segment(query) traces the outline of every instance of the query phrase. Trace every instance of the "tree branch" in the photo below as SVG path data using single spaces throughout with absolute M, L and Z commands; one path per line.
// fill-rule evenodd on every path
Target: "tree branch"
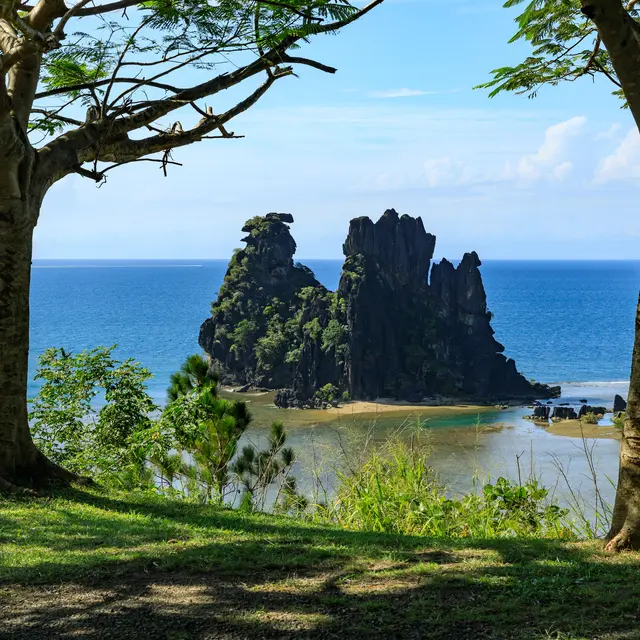
M 592 52 L 583 70 L 583 75 L 589 72 L 591 66 L 594 62 L 596 57 L 599 52 L 601 43 L 601 39 L 599 35 L 598 35 Z
M 78 15 L 79 11 L 86 5 L 93 0 L 81 0 L 68 11 L 66 13 L 61 19 L 54 30 L 53 34 L 59 41 L 65 38 L 64 28 L 68 22 L 73 16 Z
M 26 20 L 33 29 L 40 31 L 45 31 L 49 30 L 54 20 L 62 17 L 69 11 L 63 0 L 39 0 L 31 10 L 26 18 Z
M 36 113 L 44 116 L 51 119 L 55 119 L 67 124 L 75 126 L 82 126 L 85 124 L 83 122 L 70 118 L 66 116 L 59 115 L 58 113 L 44 109 L 34 108 L 31 113 Z
M 636 21 L 627 11 L 621 0 L 581 0 L 581 12 L 594 23 L 610 58 L 612 66 L 623 91 L 636 124 L 640 127 L 640 26 Z M 604 74 L 615 82 L 609 73 Z M 601 65 L 600 69 L 604 71 Z
M 327 73 L 335 74 L 338 70 L 336 68 L 323 64 L 313 60 L 301 57 L 294 56 L 290 56 L 286 54 L 283 54 L 280 59 L 284 62 L 295 64 L 300 64 L 312 67 L 319 70 L 323 71 Z
M 127 162 L 141 157 L 187 145 L 201 140 L 209 133 L 217 129 L 224 131 L 224 124 L 251 107 L 264 95 L 277 79 L 291 75 L 292 69 L 283 69 L 269 77 L 258 89 L 245 99 L 226 112 L 218 116 L 206 114 L 195 127 L 187 131 L 167 132 L 141 140 L 119 139 L 113 142 L 108 141 L 97 151 L 88 150 L 80 156 L 80 162 L 87 162 L 96 160 L 102 162 Z M 221 137 L 236 137 L 233 133 L 225 134 Z
M 110 83 L 112 79 L 105 79 L 97 81 L 77 84 L 53 89 L 38 93 L 34 98 L 41 99 L 54 96 L 81 90 L 101 87 Z M 185 90 L 171 85 L 138 78 L 117 78 L 112 83 L 117 84 L 123 83 L 130 84 L 135 84 L 139 86 L 147 86 L 177 93 Z
M 127 136 L 130 132 L 144 128 L 174 111 L 225 90 L 242 82 L 281 63 L 286 50 L 303 37 L 294 33 L 284 38 L 279 45 L 256 60 L 229 73 L 224 73 L 202 83 L 181 91 L 170 97 L 141 104 L 138 111 L 134 114 L 114 118 L 106 117 L 87 124 L 73 131 L 66 132 L 41 149 L 39 155 L 40 160 L 36 169 L 38 179 L 45 189 L 51 184 L 70 172 L 79 164 L 94 160 L 120 161 L 160 152 L 202 140 L 205 136 L 254 104 L 278 78 L 294 73 L 291 68 L 278 70 L 249 97 L 221 116 L 204 118 L 194 129 L 179 133 L 164 133 L 141 140 L 132 140 Z M 315 34 L 335 31 L 355 21 L 383 2 L 383 0 L 374 0 L 347 18 L 315 27 Z M 331 68 L 318 63 L 315 67 L 327 71 Z
M 80 9 L 77 13 L 77 17 L 93 16 L 120 10 L 135 6 L 141 4 L 141 0 L 120 0 L 118 1 L 109 3 L 102 5 L 97 5 L 92 7 Z

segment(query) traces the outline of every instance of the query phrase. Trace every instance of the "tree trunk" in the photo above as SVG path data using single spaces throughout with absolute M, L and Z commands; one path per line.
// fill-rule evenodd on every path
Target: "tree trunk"
M 605 550 L 617 551 L 627 548 L 640 549 L 640 299 L 635 330 L 635 338 L 626 418 L 621 442 L 619 476 L 611 529 L 607 536 Z M 582 13 L 593 21 L 606 48 L 637 126 L 640 130 L 640 25 L 629 14 L 621 0 L 581 0 Z
M 75 479 L 74 475 L 58 467 L 38 451 L 31 439 L 28 422 L 27 399 L 29 336 L 29 303 L 33 229 L 37 220 L 40 197 L 33 201 L 29 196 L 30 177 L 33 164 L 33 152 L 25 138 L 20 133 L 19 123 L 5 113 L 3 117 L 0 112 L 0 490 L 10 490 L 20 487 L 39 487 L 53 480 L 69 481 Z
M 635 341 L 632 362 L 632 367 L 626 417 L 623 429 L 623 437 L 621 442 L 619 476 L 611 529 L 606 538 L 607 543 L 605 549 L 610 552 L 629 548 L 640 549 L 640 299 L 639 297 L 635 328 Z

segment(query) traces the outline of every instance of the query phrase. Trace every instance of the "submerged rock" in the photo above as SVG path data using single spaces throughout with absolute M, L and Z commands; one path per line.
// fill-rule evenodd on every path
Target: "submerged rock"
M 376 223 L 365 217 L 352 220 L 343 248 L 345 259 L 337 292 L 331 292 L 319 284 L 310 270 L 292 261 L 296 246 L 287 226 L 294 219 L 288 214 L 269 214 L 249 220 L 244 228 L 246 247 L 233 255 L 211 317 L 202 324 L 199 343 L 209 355 L 224 384 L 247 384 L 279 390 L 275 403 L 282 407 L 332 406 L 344 398 L 372 400 L 382 396 L 415 402 L 440 396 L 488 402 L 558 397 L 560 389 L 527 381 L 517 370 L 514 361 L 503 356 L 504 347 L 495 340 L 480 271 L 481 262 L 476 252 L 466 253 L 457 267 L 445 260 L 431 266 L 436 238 L 425 231 L 422 220 L 389 210 Z

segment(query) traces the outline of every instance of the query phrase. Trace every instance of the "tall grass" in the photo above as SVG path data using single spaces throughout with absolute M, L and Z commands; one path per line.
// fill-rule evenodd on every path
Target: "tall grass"
M 475 491 L 461 496 L 451 496 L 441 483 L 430 464 L 431 449 L 423 431 L 409 434 L 397 434 L 382 445 L 369 452 L 358 465 L 337 471 L 338 485 L 335 498 L 316 508 L 315 517 L 334 522 L 347 529 L 362 530 L 437 537 L 456 537 L 493 538 L 518 537 L 574 538 L 575 530 L 569 518 L 569 510 L 560 508 L 550 497 L 548 491 L 533 478 L 517 483 L 500 477 L 495 483 L 478 484 Z

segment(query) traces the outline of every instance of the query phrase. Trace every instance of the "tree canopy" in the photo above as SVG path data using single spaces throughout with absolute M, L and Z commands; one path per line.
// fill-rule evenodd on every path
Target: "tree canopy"
M 0 0 L 0 112 L 9 110 L 24 133 L 29 132 L 31 142 L 42 144 L 40 156 L 41 178 L 50 184 L 73 171 L 100 182 L 111 168 L 144 158 L 162 163 L 164 168 L 171 162 L 170 150 L 208 138 L 240 138 L 225 127 L 233 118 L 255 104 L 278 79 L 294 75 L 294 65 L 306 65 L 332 74 L 336 69 L 316 61 L 289 53 L 314 35 L 339 30 L 383 1 L 375 0 L 361 11 L 344 0 L 153 0 L 79 1 L 70 8 L 61 0 L 38 0 L 33 6 L 16 0 Z M 234 103 L 221 107 L 228 99 L 212 100 L 214 95 L 261 76 L 262 82 L 250 82 L 251 90 L 232 92 Z
M 531 53 L 520 64 L 502 67 L 492 70 L 493 80 L 476 87 L 490 89 L 490 98 L 502 92 L 509 91 L 526 95 L 531 98 L 535 98 L 540 88 L 546 85 L 556 86 L 561 82 L 573 82 L 581 78 L 601 76 L 608 78 L 615 87 L 613 93 L 624 100 L 624 95 L 609 54 L 602 44 L 601 38 L 594 22 L 584 14 L 581 0 L 508 0 L 503 6 L 510 9 L 525 4 L 524 10 L 516 18 L 517 30 L 509 42 L 528 41 L 532 47 Z M 637 2 L 631 1 L 627 8 L 629 15 L 636 18 L 640 15 L 636 7 Z

